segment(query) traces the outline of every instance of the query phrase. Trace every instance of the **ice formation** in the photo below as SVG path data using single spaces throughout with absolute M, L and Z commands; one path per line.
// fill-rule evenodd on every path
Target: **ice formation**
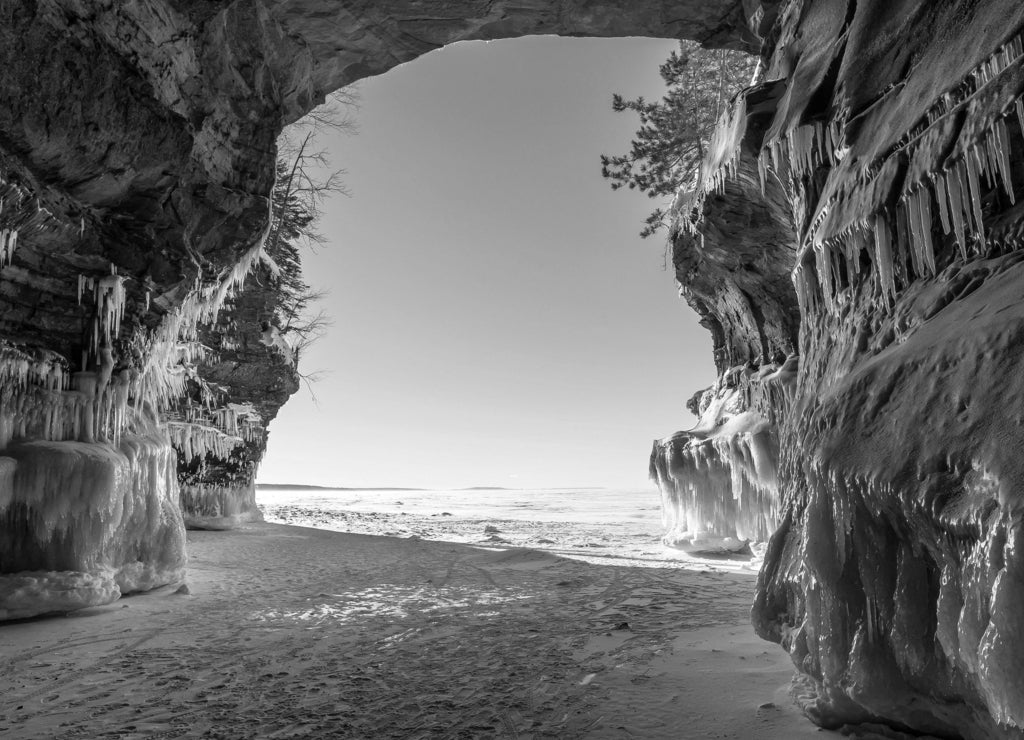
M 778 440 L 776 428 L 757 409 L 767 410 L 791 390 L 796 381 L 792 360 L 788 368 L 769 365 L 757 370 L 745 367 L 731 368 L 701 399 L 702 411 L 698 425 L 692 429 L 655 442 L 651 457 L 650 474 L 662 493 L 663 522 L 667 531 L 663 539 L 666 545 L 693 552 L 739 551 L 746 549 L 751 541 L 765 542 L 780 522 L 782 507 L 778 483 Z
M 0 525 L 7 534 L 0 543 L 0 620 L 106 603 L 125 593 L 148 589 L 183 578 L 185 565 L 184 528 L 178 503 L 175 460 L 166 437 L 155 431 L 147 435 L 124 436 L 119 444 L 69 441 L 30 441 L 9 445 L 0 461 Z
M 200 322 L 191 334 L 190 344 L 199 348 L 180 377 L 182 396 L 166 414 L 170 423 L 172 440 L 177 453 L 182 508 L 187 527 L 199 529 L 226 529 L 260 518 L 254 495 L 254 480 L 268 441 L 267 425 L 287 398 L 298 389 L 296 356 L 277 333 L 281 346 L 268 346 L 264 340 L 268 333 L 266 317 L 275 315 L 281 298 L 273 261 L 258 253 L 252 264 L 254 278 L 227 291 L 214 323 Z
M 191 529 L 225 530 L 235 528 L 244 523 L 262 520 L 262 515 L 256 504 L 254 482 L 220 486 L 214 485 L 196 485 L 182 484 L 181 489 L 181 500 L 184 513 L 185 525 Z
M 211 455 L 221 458 L 229 458 L 233 450 L 244 442 L 243 438 L 225 433 L 216 427 L 206 424 L 172 421 L 167 423 L 167 427 L 171 442 L 178 451 L 187 459 L 200 458 Z
M 294 355 L 293 350 L 289 342 L 280 332 L 277 327 L 268 323 L 261 335 L 260 342 L 266 346 L 277 349 L 282 355 L 292 361 L 294 361 Z
M 50 214 L 37 203 L 32 204 L 30 194 L 23 188 L 0 175 L 0 269 L 11 263 L 17 247 L 20 232 L 25 231 L 39 230 Z
M 197 283 L 183 305 L 170 313 L 153 333 L 136 333 L 129 344 L 120 340 L 129 297 L 125 278 L 111 265 L 108 275 L 78 276 L 77 301 L 88 310 L 88 337 L 78 370 L 71 373 L 72 363 L 53 351 L 26 348 L 0 340 L 0 530 L 7 533 L 0 543 L 0 621 L 106 603 L 124 594 L 182 580 L 186 561 L 177 451 L 189 459 L 210 455 L 229 459 L 234 449 L 259 432 L 260 414 L 251 406 L 236 404 L 213 408 L 215 394 L 193 369 L 209 350 L 195 340 L 200 322 L 214 322 L 220 305 L 236 291 L 259 250 L 254 248 L 238 265 L 205 287 Z M 191 387 L 200 388 L 200 407 L 180 406 Z M 139 370 L 121 364 L 130 355 L 148 358 Z M 244 519 L 228 502 L 218 517 Z M 165 414 L 186 416 L 194 421 L 161 423 Z

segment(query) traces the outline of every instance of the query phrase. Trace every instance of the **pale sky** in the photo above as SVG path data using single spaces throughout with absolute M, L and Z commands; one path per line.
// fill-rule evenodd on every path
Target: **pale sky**
M 672 272 L 664 270 L 664 238 L 639 239 L 642 220 L 657 203 L 635 193 L 613 192 L 600 174 L 599 155 L 624 153 L 637 123 L 635 116 L 611 111 L 612 92 L 657 98 L 664 92 L 657 70 L 676 42 L 638 39 L 599 40 L 537 37 L 507 41 L 462 43 L 443 49 L 360 84 L 359 135 L 325 141 L 352 194 L 331 200 L 321 227 L 330 243 L 303 259 L 307 282 L 331 291 L 323 306 L 335 323 L 301 360 L 301 372 L 327 371 L 314 386 L 315 403 L 305 387 L 285 405 L 274 423 L 258 481 L 345 486 L 469 487 L 644 487 L 651 441 L 694 424 L 684 401 L 714 380 L 710 336 L 677 293 Z

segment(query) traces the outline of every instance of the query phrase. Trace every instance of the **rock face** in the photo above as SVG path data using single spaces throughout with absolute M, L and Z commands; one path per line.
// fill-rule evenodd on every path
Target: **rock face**
M 225 299 L 235 296 L 233 322 L 255 321 L 240 283 L 260 255 L 274 173 L 276 134 L 335 88 L 458 40 L 542 33 L 683 37 L 762 53 L 763 81 L 743 94 L 714 139 L 697 192 L 679 200 L 672 248 L 681 291 L 712 333 L 721 379 L 695 403 L 699 427 L 655 445 L 652 464 L 681 544 L 728 546 L 776 527 L 758 586 L 753 619 L 761 634 L 784 645 L 795 659 L 806 711 L 823 725 L 872 724 L 948 737 L 1021 737 L 1024 726 L 1024 525 L 1022 521 L 1024 386 L 1014 360 L 1024 334 L 1022 239 L 1024 164 L 1024 7 L 1016 0 L 703 0 L 548 3 L 138 0 L 0 0 L 0 502 L 0 618 L 85 605 L 179 578 L 185 559 L 170 437 L 175 436 L 187 510 L 209 521 L 242 513 L 262 432 L 232 449 L 211 431 L 181 431 L 180 402 L 203 383 L 225 386 L 217 434 L 241 439 L 238 418 L 265 401 L 273 406 L 294 380 L 282 367 L 266 390 L 245 376 L 255 364 L 279 361 L 222 346 L 219 359 L 203 353 Z
M 221 309 L 214 324 L 200 328 L 199 339 L 211 352 L 197 364 L 188 404 L 180 411 L 167 414 L 177 435 L 172 435 L 177 455 L 182 510 L 187 528 L 225 529 L 262 518 L 255 501 L 255 477 L 269 440 L 268 426 L 291 395 L 299 389 L 297 357 L 285 339 L 263 326 L 272 326 L 282 298 L 276 277 L 263 259 L 253 269 L 242 288 Z M 213 413 L 196 413 L 196 409 L 202 409 L 208 396 Z M 267 339 L 272 333 L 278 342 Z
M 760 577 L 753 615 L 759 634 L 788 648 L 800 673 L 798 694 L 811 718 L 828 727 L 872 724 L 943 737 L 1024 737 L 1024 561 L 1021 501 L 1024 390 L 1014 362 L 1024 326 L 1020 301 L 1024 104 L 1024 9 L 1018 3 L 894 3 L 861 1 L 788 3 L 764 32 L 768 62 L 763 84 L 744 94 L 705 164 L 703 188 L 681 206 L 674 244 L 682 291 L 714 332 L 721 379 L 710 397 L 732 396 L 731 405 L 711 406 L 696 431 L 656 443 L 652 467 L 664 490 L 706 534 L 743 536 L 746 489 L 771 482 L 748 473 L 752 429 L 777 441 L 777 524 Z M 688 490 L 718 486 L 729 469 L 745 471 L 733 484 L 725 522 Z M 777 391 L 765 386 L 766 362 L 799 349 L 799 372 Z M 729 429 L 741 414 L 756 414 L 759 425 Z M 712 425 L 715 455 L 702 452 Z M 761 264 L 746 256 L 768 246 Z M 749 186 L 756 167 L 765 189 Z M 757 219 L 758 210 L 792 218 Z

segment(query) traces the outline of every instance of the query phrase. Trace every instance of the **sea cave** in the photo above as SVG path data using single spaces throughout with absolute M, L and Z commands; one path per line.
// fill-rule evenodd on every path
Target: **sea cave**
M 804 715 L 821 728 L 869 737 L 1024 738 L 1024 437 L 1024 381 L 1016 365 L 1024 339 L 1022 236 L 1024 189 L 1024 6 L 1015 0 L 716 0 L 508 2 L 353 2 L 349 0 L 96 0 L 0 0 L 0 567 L 0 633 L 43 642 L 73 623 L 73 645 L 88 645 L 92 608 L 109 605 L 154 615 L 163 628 L 109 638 L 121 662 L 140 650 L 180 679 L 222 686 L 256 670 L 289 720 L 229 730 L 242 705 L 210 700 L 171 736 L 258 737 L 262 726 L 310 737 L 526 737 L 523 717 L 547 701 L 526 669 L 505 677 L 510 685 L 534 687 L 495 717 L 473 716 L 456 732 L 425 725 L 366 725 L 381 710 L 367 691 L 332 713 L 331 731 L 310 725 L 300 709 L 330 684 L 299 691 L 286 682 L 310 647 L 275 624 L 347 623 L 370 601 L 396 620 L 410 604 L 456 612 L 467 603 L 510 612 L 532 587 L 518 576 L 541 561 L 523 551 L 459 554 L 444 571 L 423 543 L 407 542 L 400 553 L 367 543 L 382 563 L 421 562 L 418 581 L 388 589 L 316 581 L 335 545 L 313 534 L 307 608 L 267 604 L 246 617 L 299 663 L 280 664 L 237 643 L 203 645 L 204 655 L 181 656 L 191 608 L 119 597 L 155 591 L 189 596 L 189 575 L 256 562 L 273 578 L 297 544 L 286 534 L 259 534 L 255 484 L 271 422 L 302 382 L 286 335 L 272 318 L 282 299 L 272 286 L 284 260 L 273 251 L 271 195 L 289 176 L 277 167 L 277 136 L 336 91 L 456 42 L 542 35 L 683 39 L 756 56 L 759 72 L 718 121 L 696 183 L 671 200 L 667 276 L 711 336 L 716 382 L 677 394 L 700 421 L 686 432 L 655 428 L 648 469 L 662 496 L 667 543 L 685 550 L 737 551 L 752 541 L 767 543 L 756 584 L 722 586 L 722 602 L 750 603 L 752 629 L 787 654 L 795 674 L 790 691 Z M 370 648 L 343 653 L 350 681 L 401 683 L 397 665 L 418 665 L 409 630 L 387 632 Z M 73 677 L 104 676 L 101 660 L 5 642 L 14 681 L 20 666 L 52 664 Z M 600 714 L 580 693 L 606 679 L 605 664 L 548 693 L 583 718 Z M 105 706 L 113 689 L 61 704 L 63 736 L 74 736 L 77 714 Z M 594 584 L 547 561 L 551 593 L 575 587 L 606 609 Z M 616 737 L 604 714 L 537 736 Z M 57 729 L 18 729 L 20 704 L 0 710 L 0 728 L 14 737 L 56 736 Z M 461 567 L 466 589 L 428 606 L 422 584 L 447 584 Z M 116 737 L 147 737 L 163 731 L 154 708 L 148 723 L 123 725 Z M 689 597 L 641 577 L 635 584 L 672 605 Z M 623 617 L 594 628 L 609 645 L 634 627 Z M 772 737 L 768 702 L 743 737 Z M 402 659 L 389 668 L 366 657 L 389 649 Z M 60 694 L 55 686 L 20 690 L 34 700 Z M 222 584 L 217 598 L 243 600 L 239 585 Z M 506 643 L 526 655 L 530 628 Z M 499 569 L 515 586 L 497 590 L 489 569 Z M 217 538 L 237 537 L 227 554 L 215 555 Z M 422 648 L 458 655 L 458 641 Z M 260 705 L 259 682 L 238 691 Z M 415 701 L 395 712 L 428 717 Z M 586 617 L 566 606 L 565 623 Z

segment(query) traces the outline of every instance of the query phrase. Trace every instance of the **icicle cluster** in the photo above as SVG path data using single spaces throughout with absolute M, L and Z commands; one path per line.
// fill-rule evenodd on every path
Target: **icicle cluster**
M 227 434 L 216 428 L 205 424 L 185 422 L 171 421 L 166 424 L 172 445 L 181 452 L 186 460 L 202 459 L 209 455 L 222 459 L 228 459 L 234 449 L 244 444 L 244 439 L 238 436 Z
M 150 589 L 182 578 L 185 560 L 183 523 L 176 504 L 177 490 L 175 459 L 165 436 L 155 435 L 124 438 L 118 445 L 35 441 L 16 446 L 0 460 L 0 478 L 12 478 L 11 486 L 0 485 L 0 522 L 5 532 L 21 532 L 43 551 L 43 556 L 28 554 L 20 537 L 0 540 L 0 560 L 9 571 L 29 570 L 27 558 L 55 564 L 62 570 L 0 575 L 0 619 L 16 618 L 50 611 L 109 602 L 123 593 Z M 17 477 L 8 474 L 16 466 Z
M 256 504 L 254 483 L 250 480 L 237 485 L 208 486 L 204 485 L 181 485 L 181 501 L 186 527 L 193 529 L 232 529 L 243 523 L 262 520 L 262 515 Z
M 241 437 L 247 441 L 254 441 L 262 436 L 262 418 L 259 412 L 249 403 L 242 404 L 228 403 L 226 407 L 214 411 L 213 418 L 216 424 L 228 434 Z
M 0 228 L 0 268 L 10 263 L 17 245 L 18 230 L 9 228 Z M 0 204 L 1 209 L 3 204 Z
M 969 74 L 957 90 L 943 95 L 932 105 L 927 114 L 927 122 L 931 125 L 957 107 L 963 99 L 969 97 L 996 78 L 1013 64 L 1020 56 L 1024 55 L 1024 36 L 1018 35 L 999 48 Z
M 209 455 L 222 460 L 230 459 L 233 451 L 246 442 L 254 442 L 262 439 L 264 432 L 261 415 L 252 404 L 242 404 L 228 403 L 225 407 L 202 409 L 187 405 L 182 411 L 174 412 L 167 425 L 172 444 L 187 460 L 202 459 Z
M 113 338 L 118 338 L 123 317 L 126 297 L 124 286 L 124 277 L 117 274 L 115 266 L 111 264 L 111 274 L 97 279 L 80 275 L 78 279 L 78 303 L 81 304 L 83 295 L 86 291 L 92 292 L 95 300 L 95 312 L 92 339 L 90 348 L 94 356 L 98 354 L 101 347 L 109 347 Z
M 726 180 L 736 178 L 741 145 L 746 128 L 746 100 L 741 94 L 732 109 L 724 111 L 715 128 L 693 190 L 682 189 L 677 193 L 669 210 L 678 223 L 689 231 L 692 235 L 697 235 L 697 224 L 689 218 L 680 216 L 699 209 L 707 195 L 713 192 L 724 193 Z
M 769 168 L 778 173 L 789 171 L 792 180 L 799 180 L 809 175 L 816 167 L 823 166 L 834 167 L 845 155 L 847 149 L 844 143 L 845 129 L 845 116 L 841 113 L 829 122 L 816 122 L 798 126 L 786 133 L 784 137 L 770 140 L 758 157 L 758 168 L 762 195 L 764 192 Z
M 67 387 L 68 377 L 68 365 L 65 359 L 56 353 L 42 349 L 23 350 L 0 339 L 0 388 L 7 390 L 24 390 L 30 386 L 36 386 L 49 390 L 62 390 Z
M 196 377 L 191 365 L 209 352 L 198 340 L 197 330 L 200 324 L 214 324 L 221 306 L 243 285 L 245 277 L 259 258 L 266 234 L 231 268 L 220 275 L 210 285 L 202 285 L 198 279 L 190 292 L 179 306 L 167 313 L 158 329 L 148 335 L 140 332 L 133 338 L 134 354 L 147 358 L 139 375 L 137 393 L 143 402 L 158 410 L 166 410 L 186 395 L 187 381 Z
M 19 234 L 34 229 L 39 230 L 51 216 L 50 212 L 33 199 L 30 192 L 0 176 L 0 269 L 11 262 L 18 244 Z
M 132 371 L 124 370 L 105 378 L 100 373 L 80 372 L 72 374 L 72 389 L 62 389 L 52 381 L 50 388 L 43 385 L 13 386 L 0 389 L 0 450 L 17 440 L 28 440 L 100 442 L 109 441 L 116 445 L 135 414 L 129 400 Z
M 743 398 L 743 407 L 756 411 L 773 428 L 778 428 L 794 400 L 799 366 L 799 356 L 793 353 L 780 365 L 769 363 L 756 368 L 748 366 L 741 366 L 728 371 L 738 374 L 737 387 Z
M 769 431 L 749 419 L 745 421 L 754 424 L 750 430 L 729 436 L 702 440 L 691 438 L 662 440 L 655 452 L 654 468 L 656 481 L 662 493 L 664 540 L 668 545 L 693 550 L 739 550 L 749 542 L 766 540 L 780 521 L 780 504 L 778 496 L 775 462 L 777 451 Z
M 756 370 L 743 366 L 729 369 L 710 392 L 698 427 L 655 443 L 651 459 L 651 476 L 661 491 L 666 545 L 694 551 L 739 550 L 752 540 L 765 541 L 780 521 L 781 510 L 777 474 L 778 447 L 773 425 L 751 408 L 766 408 L 774 419 L 791 396 L 796 377 L 796 358 L 791 358 L 780 367 L 771 365 Z
M 920 124 L 903 137 L 888 159 L 869 168 L 853 181 L 862 194 L 835 195 L 820 207 L 812 221 L 793 277 L 802 307 L 821 301 L 827 310 L 836 311 L 839 294 L 860 275 L 864 258 L 871 266 L 871 280 L 883 306 L 890 309 L 901 289 L 916 279 L 937 274 L 935 234 L 939 228 L 955 242 L 960 261 L 986 254 L 987 242 L 982 203 L 985 187 L 993 191 L 1001 186 L 1010 204 L 1016 204 L 1012 178 L 1010 117 L 1016 117 L 1016 130 L 1024 133 L 1024 99 L 1018 97 L 982 127 L 964 127 L 947 161 L 917 177 L 909 179 L 892 210 L 879 201 L 885 193 L 870 191 L 876 181 L 892 172 L 897 157 L 911 157 L 913 173 L 919 171 L 941 150 L 930 137 L 930 129 L 947 116 L 961 113 L 972 97 L 1011 66 L 1020 66 L 1024 50 L 1024 40 L 1018 36 L 986 60 L 954 91 L 942 96 L 929 110 L 926 123 Z M 822 158 L 833 148 L 816 138 L 830 126 L 809 137 L 798 133 L 807 127 L 799 127 L 788 135 L 789 163 L 796 175 L 806 174 L 815 159 L 835 166 L 840 158 Z M 776 166 L 782 155 L 782 145 L 776 140 L 768 146 Z M 857 221 L 843 225 L 852 213 L 863 214 L 866 208 L 875 207 L 870 216 L 857 215 Z M 1003 245 L 1018 248 L 1024 245 L 1014 241 Z

